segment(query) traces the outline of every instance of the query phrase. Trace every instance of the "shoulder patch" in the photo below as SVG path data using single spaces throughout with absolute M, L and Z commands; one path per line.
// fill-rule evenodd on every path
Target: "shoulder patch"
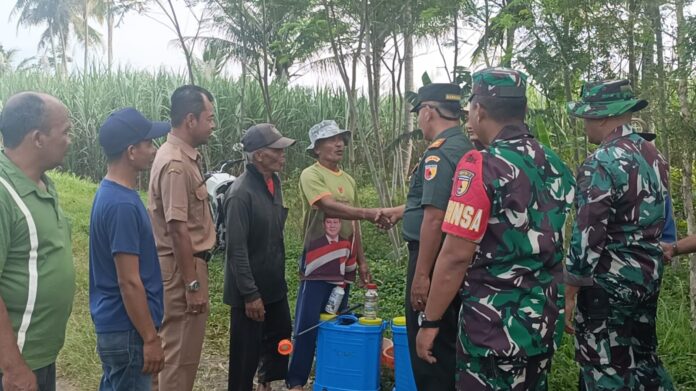
M 475 175 L 474 172 L 467 169 L 461 169 L 457 174 L 457 187 L 455 191 L 455 196 L 461 196 L 467 193 L 470 187 L 470 185 Z
M 180 174 L 184 171 L 182 162 L 178 160 L 171 160 L 166 166 L 164 171 L 166 174 L 173 173 Z
M 424 170 L 424 178 L 429 181 L 436 177 L 437 173 L 438 165 L 436 164 L 426 164 Z
M 438 163 L 441 159 L 440 157 L 435 155 L 433 155 L 426 157 L 425 162 L 425 163 L 432 162 Z
M 428 147 L 428 149 L 436 149 L 440 147 L 445 143 L 446 139 L 447 138 L 441 138 L 432 142 Z

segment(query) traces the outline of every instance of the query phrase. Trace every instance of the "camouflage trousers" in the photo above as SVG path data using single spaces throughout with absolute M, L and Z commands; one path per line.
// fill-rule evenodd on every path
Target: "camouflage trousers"
M 548 387 L 547 380 L 551 365 L 553 353 L 544 354 L 530 357 L 523 356 L 507 357 L 497 357 L 493 356 L 483 357 L 473 357 L 462 354 L 458 347 L 457 364 L 456 387 L 458 391 L 547 391 Z
M 648 391 L 675 390 L 672 382 L 656 353 L 657 345 L 656 327 L 655 323 L 658 293 L 644 300 L 632 301 L 610 298 L 601 287 L 595 286 L 581 289 L 578 295 L 575 319 L 575 341 L 576 351 L 575 356 L 580 365 L 580 390 L 602 391 L 607 390 L 633 390 Z

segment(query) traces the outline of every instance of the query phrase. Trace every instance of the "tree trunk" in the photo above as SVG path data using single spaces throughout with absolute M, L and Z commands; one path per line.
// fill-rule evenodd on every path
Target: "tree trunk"
M 167 15 L 172 23 L 186 60 L 189 83 L 191 84 L 195 84 L 195 79 L 193 71 L 192 54 L 191 54 L 183 36 L 178 19 L 177 15 L 172 3 L 172 0 L 167 0 L 169 7 L 168 11 L 158 0 L 157 3 L 159 6 Z
M 373 182 L 377 191 L 381 207 L 391 207 L 391 198 L 387 184 L 383 141 L 381 136 L 379 116 L 380 110 L 381 63 L 385 45 L 385 38 L 380 26 L 369 19 L 366 2 L 365 19 L 370 26 L 367 38 L 367 45 L 365 53 L 365 63 L 368 82 L 368 91 L 372 128 L 377 143 L 376 161 L 372 157 L 369 147 L 362 132 L 360 134 L 360 138 L 371 171 Z M 397 258 L 399 254 L 400 240 L 395 230 L 390 230 L 388 234 Z
M 58 58 L 56 48 L 55 38 L 54 34 L 53 27 L 52 25 L 49 26 L 51 38 L 50 40 L 51 42 L 51 51 L 53 59 L 53 63 L 54 69 L 56 76 L 59 76 L 60 71 L 58 67 Z
M 684 212 L 686 216 L 688 235 L 693 235 L 696 231 L 696 219 L 694 215 L 693 190 L 692 184 L 693 152 L 689 151 L 684 151 L 682 161 L 682 192 L 684 207 Z M 690 300 L 692 324 L 692 328 L 696 329 L 696 255 L 693 254 L 689 256 L 690 282 Z
M 669 162 L 669 151 L 666 147 L 667 141 L 667 124 L 666 120 L 667 116 L 666 112 L 667 102 L 665 88 L 665 78 L 664 51 L 663 39 L 662 20 L 657 2 L 651 3 L 652 11 L 650 15 L 653 28 L 655 34 L 657 66 L 656 70 L 657 76 L 658 102 L 657 110 L 659 119 L 655 122 L 659 124 L 659 129 L 654 133 L 657 133 L 661 142 L 662 149 L 666 154 Z
M 269 43 L 265 27 L 262 27 L 263 31 L 263 44 L 262 48 L 263 52 L 263 73 L 261 76 L 261 86 L 263 94 L 265 107 L 267 113 L 266 118 L 269 123 L 273 123 L 273 116 L 270 92 L 269 71 L 269 60 L 268 49 Z M 262 1 L 262 26 L 266 26 L 267 15 L 265 1 Z
M 510 26 L 506 31 L 506 45 L 504 54 L 503 59 L 500 65 L 504 67 L 511 68 L 512 66 L 512 61 L 514 49 L 514 45 L 516 28 L 515 26 Z
M 679 98 L 681 119 L 686 127 L 691 127 L 691 113 L 689 109 L 688 94 L 688 83 L 689 65 L 686 57 L 686 45 L 687 47 L 684 13 L 684 0 L 676 0 L 676 7 L 677 31 L 677 43 L 678 67 L 677 71 L 678 83 L 677 94 Z M 683 162 L 682 190 L 685 214 L 686 214 L 688 234 L 691 235 L 696 233 L 696 217 L 694 216 L 693 193 L 692 171 L 694 154 L 687 142 Z M 690 284 L 690 304 L 691 310 L 692 328 L 696 329 L 696 255 L 692 254 L 689 258 Z
M 60 38 L 61 47 L 62 67 L 62 72 L 63 76 L 67 76 L 68 72 L 67 67 L 67 38 L 65 34 L 61 33 L 59 38 Z
M 394 45 L 394 51 L 391 63 L 391 67 L 387 65 L 387 61 L 383 59 L 384 65 L 389 72 L 391 84 L 390 93 L 390 104 L 391 108 L 390 119 L 390 126 L 387 139 L 394 140 L 400 136 L 401 128 L 401 119 L 402 95 L 399 88 L 403 67 L 403 59 L 400 53 L 397 33 L 392 33 L 391 38 Z M 391 190 L 390 194 L 397 194 L 402 186 L 403 182 L 402 174 L 403 170 L 401 166 L 402 158 L 402 153 L 400 145 L 396 145 L 391 160 L 392 165 L 391 182 Z
M 89 45 L 88 32 L 89 26 L 88 22 L 89 12 L 90 0 L 84 0 L 83 19 L 84 37 L 84 49 L 83 70 L 83 74 L 86 80 L 89 57 Z
M 503 57 L 501 62 L 501 66 L 509 68 L 513 67 L 512 66 L 512 60 L 514 52 L 515 35 L 517 26 L 513 24 L 506 29 L 506 42 Z M 505 8 L 510 7 L 510 1 L 505 2 Z M 504 10 L 500 11 L 504 13 Z
M 110 73 L 113 63 L 113 40 L 114 20 L 114 16 L 113 14 L 114 10 L 114 6 L 113 1 L 109 1 L 107 5 L 107 68 Z
M 457 71 L 459 52 L 458 41 L 459 43 L 458 26 L 458 21 L 459 11 L 458 7 L 454 14 L 453 26 L 454 34 L 454 56 L 452 80 L 456 80 L 457 75 Z
M 637 82 L 637 73 L 635 47 L 635 26 L 636 0 L 629 0 L 628 30 L 627 35 L 628 42 L 627 45 L 628 47 L 629 79 L 634 89 L 638 95 Z
M 488 54 L 488 39 L 490 32 L 490 15 L 489 0 L 484 0 L 484 36 L 482 44 L 483 48 L 482 52 L 486 66 L 487 67 L 491 66 L 490 60 Z
M 643 43 L 642 53 L 641 68 L 642 73 L 641 78 L 640 89 L 642 96 L 655 96 L 656 92 L 654 89 L 655 79 L 655 65 L 654 61 L 655 49 L 655 31 L 647 31 L 650 33 L 644 35 L 646 38 Z M 649 110 L 641 114 L 642 119 L 646 121 L 648 124 L 652 125 L 652 117 L 650 111 L 652 110 Z M 654 8 L 649 4 L 645 4 L 644 7 L 645 14 L 649 17 L 653 12 Z M 652 22 L 644 22 L 642 25 L 644 29 L 653 30 Z
M 413 139 L 411 135 L 414 129 L 414 123 L 410 111 L 412 106 L 405 98 L 403 102 L 404 125 L 404 133 L 409 135 L 405 138 L 404 145 L 404 149 L 402 166 L 404 170 L 404 178 L 408 178 L 411 163 L 413 147 Z M 413 54 L 414 50 L 413 41 L 413 34 L 409 28 L 404 36 L 404 91 L 414 91 L 414 63 Z M 410 4 L 406 9 L 410 16 L 405 20 L 410 20 L 411 7 Z

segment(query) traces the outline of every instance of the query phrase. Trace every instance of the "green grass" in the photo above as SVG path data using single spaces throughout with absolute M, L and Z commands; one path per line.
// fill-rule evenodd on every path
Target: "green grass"
M 73 224 L 73 244 L 77 277 L 77 289 L 72 315 L 69 322 L 66 343 L 58 362 L 59 375 L 80 390 L 95 390 L 102 372 L 95 350 L 95 336 L 88 305 L 88 233 L 89 215 L 96 185 L 67 174 L 55 173 L 51 175 L 56 182 L 63 208 Z M 696 360 L 696 338 L 689 324 L 690 313 L 688 303 L 688 276 L 686 266 L 681 266 L 676 271 L 669 267 L 665 274 L 658 315 L 658 331 L 660 355 L 679 390 L 696 390 L 696 373 L 693 369 L 693 364 Z M 402 315 L 405 279 L 405 262 L 385 260 L 391 251 L 386 236 L 363 223 L 366 250 L 373 274 L 379 285 L 380 301 L 380 316 L 386 319 Z M 210 265 L 210 292 L 211 312 L 208 323 L 203 367 L 206 374 L 219 380 L 223 376 L 227 358 L 229 312 L 228 307 L 222 303 L 222 264 L 218 256 Z M 301 209 L 294 182 L 290 181 L 285 184 L 286 203 L 292 209 L 286 226 L 288 257 L 286 272 L 289 288 L 290 306 L 294 308 L 298 284 L 296 268 L 300 248 L 299 239 Z M 550 390 L 571 390 L 577 387 L 577 367 L 573 360 L 572 338 L 565 336 L 561 347 L 555 356 L 550 381 Z M 366 205 L 375 205 L 375 193 L 368 190 L 361 193 L 362 202 Z M 198 388 L 221 389 L 210 384 L 221 384 L 213 379 L 201 379 Z M 364 291 L 354 290 L 351 294 L 351 300 L 358 303 Z M 389 375 L 385 374 L 384 390 L 388 390 Z

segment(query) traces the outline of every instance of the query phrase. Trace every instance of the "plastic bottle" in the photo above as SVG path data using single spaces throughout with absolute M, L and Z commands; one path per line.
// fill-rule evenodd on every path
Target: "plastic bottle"
M 342 302 L 343 298 L 345 294 L 345 283 L 340 285 L 335 286 L 332 291 L 325 307 L 325 312 L 331 314 L 336 314 Z
M 377 319 L 378 299 L 377 284 L 367 284 L 367 289 L 365 294 L 364 313 L 364 318 L 373 320 Z

